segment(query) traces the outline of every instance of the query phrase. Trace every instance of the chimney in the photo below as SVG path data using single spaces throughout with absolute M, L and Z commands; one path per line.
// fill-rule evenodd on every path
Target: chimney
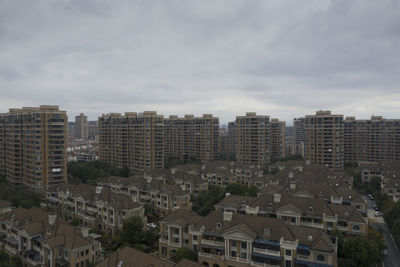
M 291 190 L 295 190 L 296 188 L 296 183 L 295 182 L 291 182 L 290 184 L 290 188 Z
M 233 212 L 231 211 L 224 211 L 223 214 L 223 220 L 226 221 L 231 221 L 233 216 Z
M 281 198 L 281 194 L 274 194 L 274 202 L 276 203 L 280 203 Z
M 57 218 L 57 214 L 53 214 L 49 213 L 48 216 L 49 223 L 50 225 L 54 225 L 55 222 Z
M 83 237 L 87 237 L 89 234 L 89 228 L 85 227 L 81 227 L 81 232 Z

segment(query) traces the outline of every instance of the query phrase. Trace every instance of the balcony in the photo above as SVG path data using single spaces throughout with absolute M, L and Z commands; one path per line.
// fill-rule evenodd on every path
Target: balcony
M 28 263 L 29 263 L 34 266 L 39 265 L 41 265 L 43 257 L 41 256 L 39 251 L 33 249 L 29 249 L 31 250 L 26 251 L 26 256 Z
M 222 247 L 224 246 L 224 242 L 223 241 L 219 241 L 204 239 L 202 239 L 201 243 L 205 245 L 214 246 Z
M 198 256 L 200 257 L 204 257 L 223 260 L 225 259 L 225 256 L 223 255 L 219 255 L 203 252 L 198 252 Z
M 253 250 L 255 252 L 262 254 L 268 254 L 280 256 L 280 250 L 276 250 L 264 249 L 254 247 Z

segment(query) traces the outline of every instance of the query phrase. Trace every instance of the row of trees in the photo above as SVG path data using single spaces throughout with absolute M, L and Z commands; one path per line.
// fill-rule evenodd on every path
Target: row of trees
M 26 188 L 14 188 L 9 185 L 4 175 L 0 175 L 0 199 L 5 200 L 11 202 L 13 206 L 18 207 L 22 207 L 28 209 L 34 206 L 38 207 L 40 206 L 41 198 L 42 196 L 38 193 L 30 190 Z
M 11 256 L 11 257 L 6 253 L 4 251 L 0 250 L 0 266 L 3 267 L 22 267 L 23 265 L 21 258 L 17 256 Z
M 238 195 L 255 197 L 257 196 L 258 188 L 253 185 L 249 187 L 235 183 L 233 184 L 229 184 L 227 187 L 223 188 L 214 185 L 210 186 L 208 191 L 200 191 L 198 195 L 191 195 L 191 200 L 193 204 L 192 209 L 194 211 L 200 215 L 205 216 L 214 210 L 214 205 L 221 201 L 225 196 L 227 192 L 233 195 Z
M 91 162 L 75 163 L 68 163 L 68 167 L 69 183 L 82 183 L 95 184 L 99 178 L 103 178 L 111 176 L 129 177 L 131 173 L 127 167 L 122 168 L 118 168 L 109 164 L 105 162 L 99 161 L 89 161 Z

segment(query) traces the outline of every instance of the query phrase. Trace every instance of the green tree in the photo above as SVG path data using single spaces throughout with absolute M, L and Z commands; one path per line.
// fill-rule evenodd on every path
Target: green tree
M 74 217 L 71 222 L 72 225 L 75 226 L 79 225 L 79 219 L 75 217 Z
M 197 262 L 197 253 L 187 248 L 183 247 L 182 247 L 178 249 L 176 255 L 176 262 L 178 262 L 182 260 L 184 258 L 192 261 Z
M 375 266 L 382 261 L 382 256 L 381 251 L 377 242 L 373 240 L 369 240 L 365 238 L 361 237 L 355 237 L 357 238 L 352 238 L 344 241 L 343 246 L 341 262 L 342 266 L 364 266 L 366 267 L 371 266 Z
M 138 216 L 131 216 L 126 219 L 123 224 L 122 235 L 121 233 L 122 238 L 122 242 L 123 241 L 131 245 L 141 242 L 142 239 L 143 223 L 142 219 Z

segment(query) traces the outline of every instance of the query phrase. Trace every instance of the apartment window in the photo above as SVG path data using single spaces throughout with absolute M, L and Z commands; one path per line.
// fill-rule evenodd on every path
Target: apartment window
M 247 253 L 241 253 L 241 257 L 242 259 L 246 259 L 247 257 Z
M 174 228 L 174 234 L 179 234 L 179 229 L 178 228 Z
M 173 242 L 175 243 L 179 243 L 179 238 L 173 238 Z
M 291 250 L 286 250 L 285 253 L 285 255 L 290 256 L 291 256 Z
M 236 241 L 232 241 L 231 243 L 232 247 L 236 247 Z
M 59 257 L 62 257 L 62 250 L 59 250 Z
M 89 254 L 89 250 L 87 249 L 85 252 L 86 256 L 87 255 Z
M 360 231 L 360 226 L 358 225 L 353 225 L 353 231 Z
M 231 251 L 231 255 L 232 257 L 236 257 L 237 253 L 236 255 L 236 251 Z
M 77 262 L 76 265 L 76 267 L 79 267 L 79 262 Z
M 84 255 L 84 251 L 81 251 L 81 257 L 85 256 Z
M 198 246 L 197 245 L 193 245 L 193 251 L 196 252 L 198 251 Z
M 79 258 L 79 252 L 76 253 L 76 258 Z
M 241 248 L 243 249 L 247 249 L 247 243 L 245 242 L 241 242 Z
M 197 240 L 197 235 L 193 235 L 193 240 L 197 241 L 195 240 Z

